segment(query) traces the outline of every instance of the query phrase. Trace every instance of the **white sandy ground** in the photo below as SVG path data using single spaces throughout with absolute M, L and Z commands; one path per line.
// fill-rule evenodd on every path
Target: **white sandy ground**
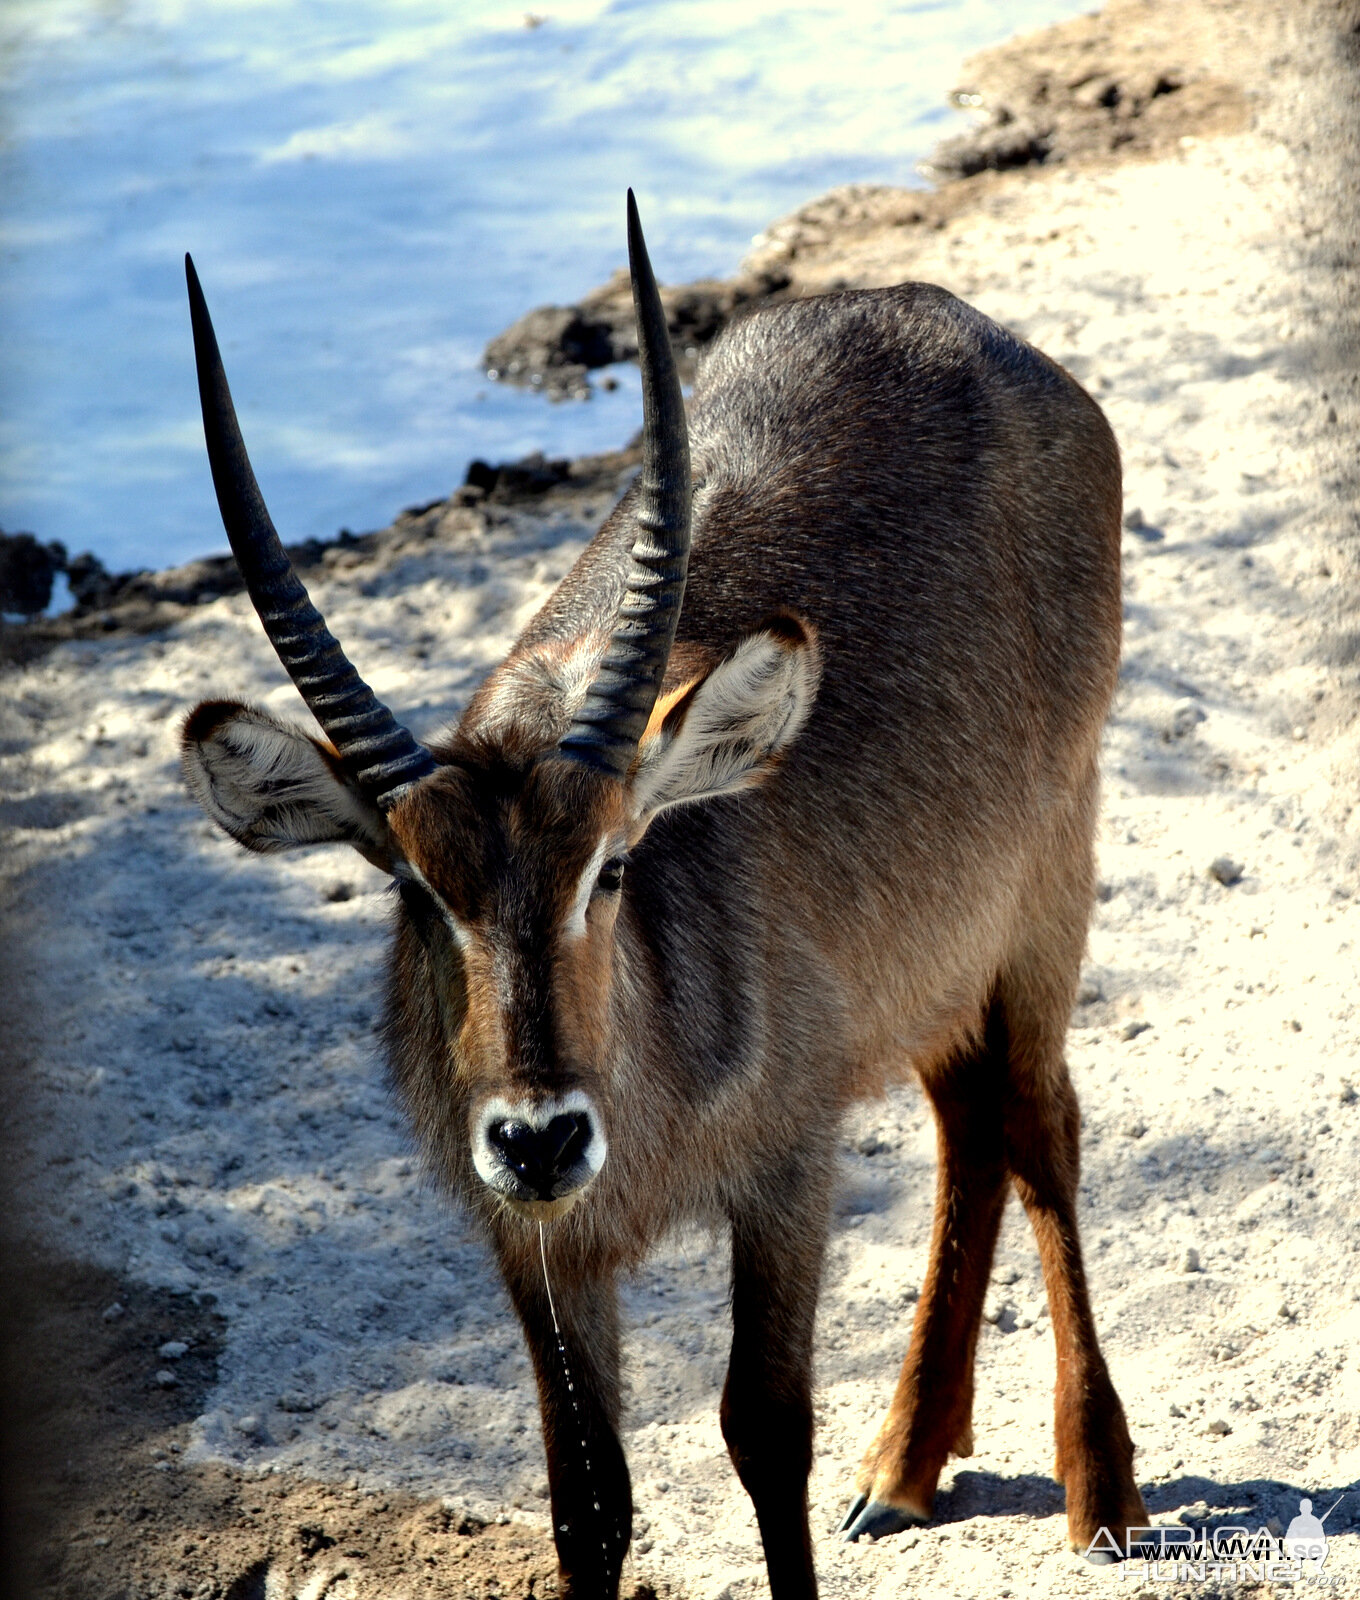
M 1105 404 L 1125 451 L 1129 504 L 1147 526 L 1126 536 L 1127 662 L 1106 745 L 1100 896 L 1069 1055 L 1085 1113 L 1083 1223 L 1101 1335 L 1139 1447 L 1137 1470 L 1157 1520 L 1288 1521 L 1303 1493 L 1323 1507 L 1349 1492 L 1328 1527 L 1360 1528 L 1360 1087 L 1353 661 L 1322 625 L 1341 574 L 1339 513 L 1318 465 L 1332 438 L 1356 439 L 1356 391 L 1322 396 L 1289 351 L 1318 325 L 1299 266 L 1291 154 L 1247 132 L 1145 167 L 1043 174 L 1043 188 L 916 269 L 959 291 L 1069 365 Z M 213 1292 L 229 1320 L 219 1386 L 196 1427 L 195 1452 L 283 1471 L 398 1485 L 545 1525 L 544 1474 L 528 1360 L 486 1252 L 424 1184 L 384 1085 L 371 1034 L 388 905 L 380 875 L 340 849 L 266 860 L 240 854 L 191 807 L 176 776 L 176 724 L 197 697 L 229 692 L 300 713 L 243 597 L 213 603 L 161 637 L 66 645 L 6 679 L 3 735 L 8 901 L 25 934 L 11 961 L 31 1004 L 26 1088 L 6 1109 L 26 1228 L 56 1250 L 156 1284 Z M 818 1340 L 820 1432 L 812 1495 L 823 1594 L 837 1600 L 912 1592 L 937 1597 L 1134 1594 L 1141 1584 L 1067 1554 L 1061 1492 L 1050 1483 L 1052 1346 L 1032 1242 L 1017 1208 L 1008 1212 L 978 1361 L 977 1454 L 947 1470 L 936 1523 L 914 1535 L 849 1548 L 834 1537 L 855 1464 L 889 1397 L 926 1260 L 934 1141 L 920 1095 L 905 1088 L 846 1128 L 844 1198 L 828 1261 Z M 689 1235 L 669 1243 L 625 1294 L 631 1398 L 626 1433 L 639 1510 L 632 1576 L 675 1584 L 695 1600 L 766 1593 L 753 1516 L 723 1453 L 716 1412 L 728 1336 L 722 1249 Z M 483 537 L 469 512 L 462 541 L 313 591 L 378 692 L 426 734 L 452 716 L 572 560 L 589 530 L 515 513 Z M 1333 1592 L 1360 1596 L 1360 1537 L 1332 1540 Z M 1207 872 L 1225 854 L 1243 869 L 1231 888 Z M 1215 1594 L 1195 1582 L 1156 1593 Z

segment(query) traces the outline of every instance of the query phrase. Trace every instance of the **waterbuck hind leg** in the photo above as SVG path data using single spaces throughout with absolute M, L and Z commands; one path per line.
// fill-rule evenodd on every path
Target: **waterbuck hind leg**
M 882 1537 L 929 1519 L 940 1472 L 950 1454 L 971 1454 L 975 1353 L 988 1279 L 1007 1192 L 1001 1109 L 1005 1070 L 1004 1028 L 994 1007 L 981 1040 L 930 1071 L 923 1080 L 935 1114 L 937 1133 L 937 1185 L 930 1260 L 917 1309 L 911 1339 L 886 1420 L 864 1458 L 856 1482 L 857 1496 L 841 1528 L 847 1540 Z
M 561 1600 L 616 1600 L 622 1564 L 631 1540 L 633 1510 L 629 1475 L 618 1432 L 620 1406 L 618 1305 L 613 1275 L 582 1276 L 579 1263 L 564 1264 L 555 1259 L 550 1229 L 546 1254 L 553 1287 L 550 1305 L 536 1237 L 531 1250 L 500 1250 L 502 1272 L 524 1330 L 537 1381 L 551 1500 L 554 1540 L 559 1560 Z
M 722 1429 L 733 1465 L 755 1508 L 773 1600 L 815 1600 L 817 1588 L 809 1522 L 807 1487 L 813 1454 L 812 1351 L 816 1306 L 827 1231 L 827 1182 L 798 1175 L 783 1186 L 783 1205 L 773 1199 L 769 1210 L 747 1207 L 732 1219 L 732 1349 L 721 1405 Z M 798 1211 L 789 1213 L 789 1196 L 797 1197 Z
M 1080 1113 L 1063 1050 L 1084 946 L 1092 877 L 1089 814 L 1096 797 L 1091 789 L 1067 846 L 1053 854 L 1067 869 L 1048 883 L 1050 914 L 1034 924 L 1045 933 L 1015 954 L 999 982 L 1008 1040 L 1009 1068 L 1005 1099 L 1005 1160 L 1036 1237 L 1056 1345 L 1055 1426 L 1055 1477 L 1065 1485 L 1071 1548 L 1085 1551 L 1103 1526 L 1123 1545 L 1127 1528 L 1146 1525 L 1147 1513 L 1133 1474 L 1133 1449 L 1124 1413 L 1100 1350 L 1084 1272 L 1077 1221 Z
M 1055 1477 L 1066 1486 L 1069 1540 L 1073 1549 L 1085 1551 L 1103 1526 L 1123 1545 L 1126 1529 L 1147 1524 L 1147 1513 L 1133 1474 L 1133 1449 L 1123 1409 L 1100 1351 L 1084 1273 L 1077 1221 L 1080 1116 L 1076 1098 L 1062 1057 L 1044 1062 L 1027 1057 L 1018 1030 L 1006 1116 L 1007 1161 L 1036 1238 L 1047 1292 L 1056 1348 L 1055 1425 Z

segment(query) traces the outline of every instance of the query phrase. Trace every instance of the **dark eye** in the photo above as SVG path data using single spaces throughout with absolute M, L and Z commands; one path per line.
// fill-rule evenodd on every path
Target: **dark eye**
M 406 910 L 418 924 L 424 924 L 433 918 L 437 913 L 430 895 L 419 885 L 408 879 L 399 879 L 397 883 L 397 891 Z
M 599 892 L 614 893 L 620 889 L 627 859 L 621 855 L 605 860 L 598 877 L 596 887 Z

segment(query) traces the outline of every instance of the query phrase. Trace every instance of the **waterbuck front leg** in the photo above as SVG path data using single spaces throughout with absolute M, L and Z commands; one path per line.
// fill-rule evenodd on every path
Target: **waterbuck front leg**
M 772 1600 L 815 1600 L 817 1588 L 809 1523 L 807 1488 L 813 1453 L 812 1350 L 816 1307 L 826 1236 L 828 1183 L 798 1173 L 770 1192 L 768 1209 L 749 1204 L 732 1218 L 732 1348 L 721 1408 L 722 1429 L 733 1465 L 754 1506 L 763 1545 Z M 789 1195 L 798 1196 L 798 1211 L 789 1214 Z
M 501 1249 L 501 1269 L 524 1330 L 537 1381 L 550 1490 L 554 1540 L 559 1562 L 562 1600 L 616 1600 L 622 1564 L 631 1539 L 633 1509 L 629 1474 L 618 1433 L 620 1405 L 618 1304 L 613 1276 L 555 1258 L 550 1227 L 545 1254 L 552 1287 L 549 1298 L 537 1234 L 530 1250 Z

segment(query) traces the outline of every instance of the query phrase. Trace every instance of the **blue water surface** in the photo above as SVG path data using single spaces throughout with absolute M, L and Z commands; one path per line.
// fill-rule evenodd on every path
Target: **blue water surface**
M 479 366 L 484 343 L 532 305 L 575 300 L 622 263 L 624 188 L 634 186 L 662 281 L 730 273 L 759 229 L 825 188 L 848 181 L 915 183 L 914 166 L 958 120 L 943 99 L 968 51 L 1086 8 L 1069 0 L 740 0 L 546 0 L 539 12 L 470 0 L 8 0 L 0 26 L 5 108 L 0 149 L 0 525 L 96 552 L 110 567 L 159 566 L 223 547 L 198 421 L 181 260 L 192 250 L 213 311 L 252 459 L 286 539 L 382 526 L 404 505 L 440 497 L 461 481 L 468 459 L 617 448 L 638 425 L 635 380 L 586 402 L 560 403 L 488 383 Z

